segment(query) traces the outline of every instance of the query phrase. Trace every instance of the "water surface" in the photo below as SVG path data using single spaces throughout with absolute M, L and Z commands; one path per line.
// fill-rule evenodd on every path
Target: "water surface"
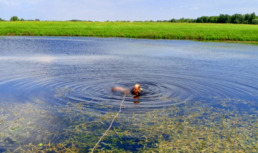
M 159 110 L 184 104 L 190 104 L 195 101 L 204 101 L 211 105 L 222 99 L 236 99 L 254 103 L 252 107 L 257 110 L 258 90 L 258 46 L 242 44 L 172 40 L 153 40 L 109 38 L 85 38 L 63 37 L 0 37 L 0 112 L 1 116 L 0 129 L 3 132 L 11 126 L 8 122 L 14 118 L 13 113 L 17 112 L 21 116 L 39 126 L 38 133 L 43 129 L 47 129 L 53 132 L 60 131 L 60 125 L 54 128 L 51 125 L 64 116 L 56 108 L 66 109 L 77 104 L 82 105 L 74 110 L 86 109 L 97 116 L 117 111 L 123 97 L 122 93 L 113 93 L 110 89 L 114 86 L 120 86 L 131 89 L 135 83 L 140 83 L 145 94 L 138 99 L 134 99 L 132 95 L 126 96 L 123 110 L 123 114 L 140 114 L 155 110 Z M 18 144 L 26 136 L 6 134 L 0 142 L 0 150 L 7 150 Z M 44 140 L 34 140 L 29 136 L 26 141 L 40 142 Z M 42 110 L 47 111 L 44 117 L 39 115 Z M 47 119 L 48 115 L 57 117 L 54 119 Z M 243 109 L 241 105 L 235 109 Z

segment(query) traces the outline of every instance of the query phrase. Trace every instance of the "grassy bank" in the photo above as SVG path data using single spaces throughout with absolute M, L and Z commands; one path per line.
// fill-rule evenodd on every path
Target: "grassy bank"
M 175 39 L 198 40 L 203 40 L 236 41 L 243 41 L 258 42 L 258 25 L 228 24 L 208 24 L 186 23 L 143 22 L 70 22 L 66 21 L 62 22 L 56 21 L 24 21 L 20 22 L 18 21 L 16 22 L 0 22 L 0 35 L 4 36 L 8 35 L 27 36 L 78 36 L 101 37 L 114 37 L 137 38 L 162 39 Z

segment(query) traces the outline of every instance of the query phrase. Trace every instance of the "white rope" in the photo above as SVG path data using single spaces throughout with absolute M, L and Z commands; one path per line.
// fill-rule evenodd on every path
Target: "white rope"
M 123 103 L 124 103 L 125 97 L 126 96 L 124 93 L 123 99 L 120 105 L 119 111 L 117 113 L 114 117 L 110 124 L 110 125 L 103 135 L 101 136 L 99 140 L 94 147 L 91 152 L 91 153 L 95 152 L 94 151 L 97 147 L 99 143 L 100 143 L 104 136 L 105 136 L 112 126 L 113 123 L 118 116 L 121 111 Z

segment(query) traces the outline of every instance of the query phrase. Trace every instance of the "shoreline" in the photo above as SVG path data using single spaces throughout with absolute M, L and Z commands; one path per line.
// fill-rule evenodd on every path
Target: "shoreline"
M 138 38 L 122 37 L 105 37 L 89 36 L 61 36 L 63 35 L 58 36 L 40 35 L 41 36 L 33 35 L 0 35 L 0 39 L 2 37 L 67 37 L 84 38 L 112 38 L 129 39 L 141 39 L 145 40 L 143 39 L 150 40 L 176 40 L 189 41 L 204 42 L 211 43 L 209 42 L 214 43 L 228 43 L 243 44 L 258 45 L 258 41 L 240 41 L 224 40 L 206 40 L 190 39 L 160 39 L 144 38 Z

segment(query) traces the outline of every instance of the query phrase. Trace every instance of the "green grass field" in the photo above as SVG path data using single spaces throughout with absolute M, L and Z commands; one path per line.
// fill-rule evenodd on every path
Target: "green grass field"
M 18 21 L 16 22 L 0 22 L 0 35 L 5 36 L 9 35 L 26 36 L 76 36 L 99 37 L 114 37 L 137 38 L 160 39 L 175 39 L 198 40 L 226 41 L 239 41 L 258 42 L 258 25 L 230 24 L 211 24 L 183 23 L 176 23 L 154 22 L 84 22 L 52 21 Z

